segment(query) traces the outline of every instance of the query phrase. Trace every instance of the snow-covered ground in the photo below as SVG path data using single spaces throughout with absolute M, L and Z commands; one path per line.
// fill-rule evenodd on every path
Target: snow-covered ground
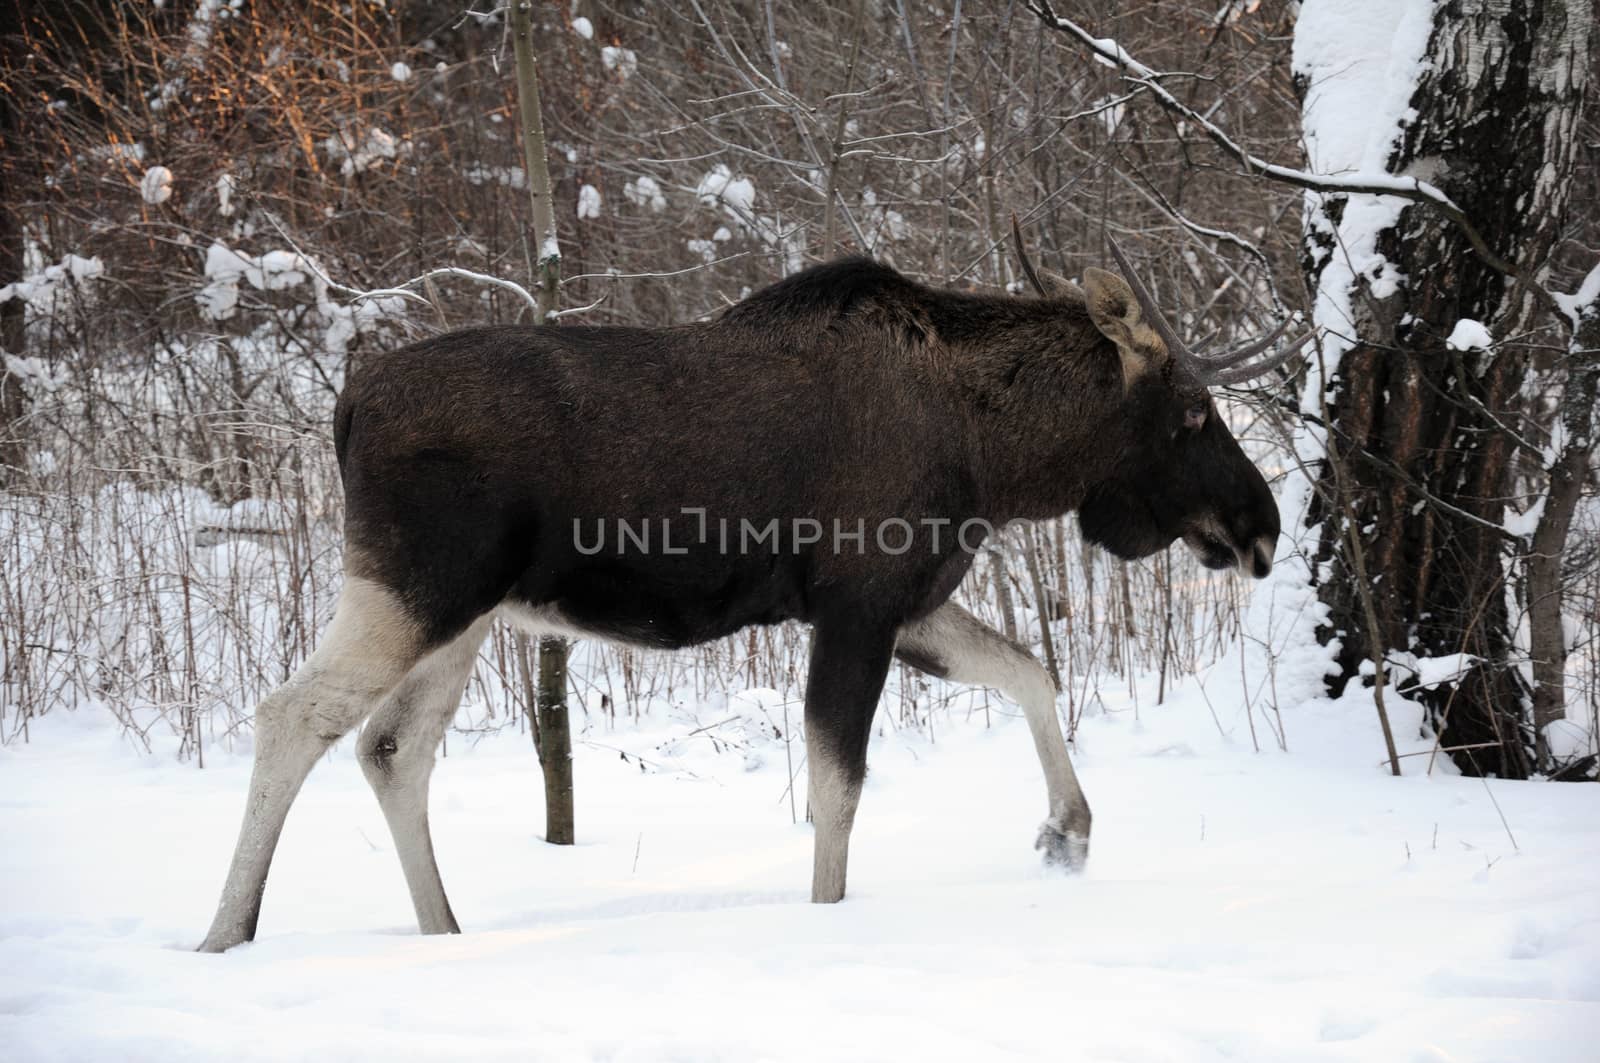
M 1026 728 L 992 701 L 992 727 L 954 711 L 933 738 L 882 724 L 852 851 L 850 894 L 838 907 L 807 904 L 810 832 L 791 821 L 784 745 L 721 753 L 684 721 L 588 735 L 577 751 L 579 847 L 543 845 L 540 779 L 526 737 L 503 732 L 475 746 L 454 734 L 433 787 L 434 835 L 463 936 L 419 937 L 388 835 L 345 741 L 311 777 L 279 849 L 257 941 L 221 956 L 196 955 L 233 840 L 249 758 L 216 754 L 206 771 L 134 751 L 111 730 L 59 712 L 38 722 L 34 743 L 0 752 L 0 1053 L 7 1059 L 409 1059 L 690 1060 L 889 1059 L 1593 1061 L 1600 1038 L 1600 786 L 1484 782 L 1452 775 L 1386 777 L 1352 700 L 1284 716 L 1290 751 L 1254 753 L 1242 720 L 1219 705 L 1216 723 L 1190 683 L 1167 706 L 1111 704 L 1082 724 L 1078 764 L 1097 816 L 1090 870 L 1074 879 L 1043 871 L 1030 847 L 1044 797 Z

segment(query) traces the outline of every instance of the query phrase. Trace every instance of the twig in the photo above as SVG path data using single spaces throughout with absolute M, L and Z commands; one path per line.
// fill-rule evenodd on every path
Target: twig
M 1158 82 L 1163 75 L 1139 62 L 1112 38 L 1096 38 L 1071 20 L 1055 14 L 1048 0 L 1028 0 L 1027 5 L 1047 26 L 1075 40 L 1103 62 L 1120 70 L 1125 81 L 1144 87 L 1162 107 L 1196 126 L 1224 151 L 1238 159 L 1247 172 L 1311 191 L 1395 196 L 1431 206 L 1450 218 L 1461 230 L 1480 259 L 1495 270 L 1513 278 L 1569 328 L 1572 322 L 1564 307 L 1530 273 L 1494 253 L 1462 209 L 1442 189 L 1420 179 L 1383 174 L 1359 174 L 1347 177 L 1318 174 L 1270 163 L 1252 154 L 1204 115 L 1182 103 Z

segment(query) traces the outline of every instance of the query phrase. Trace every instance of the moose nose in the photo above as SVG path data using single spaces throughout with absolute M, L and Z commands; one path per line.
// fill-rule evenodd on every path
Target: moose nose
M 1264 535 L 1256 538 L 1250 547 L 1248 564 L 1243 564 L 1252 574 L 1257 579 L 1265 578 L 1271 571 L 1277 536 L 1268 536 Z

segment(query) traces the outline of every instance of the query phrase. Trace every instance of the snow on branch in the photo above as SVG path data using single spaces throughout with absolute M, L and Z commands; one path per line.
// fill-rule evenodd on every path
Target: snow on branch
M 537 317 L 539 310 L 537 301 L 527 289 L 512 281 L 459 267 L 439 267 L 390 288 L 361 291 L 328 281 L 330 287 L 350 296 L 355 301 L 396 297 L 409 298 L 424 302 L 428 301 L 407 289 L 434 278 L 446 276 L 455 277 L 505 289 L 524 300 Z
M 1582 316 L 1591 305 L 1600 306 L 1600 262 L 1597 262 L 1572 294 L 1559 293 L 1554 298 L 1576 333 L 1580 325 Z
M 1149 93 L 1163 108 L 1197 127 L 1226 152 L 1238 159 L 1247 172 L 1308 190 L 1321 192 L 1396 196 L 1432 206 L 1454 221 L 1469 241 L 1479 258 L 1492 268 L 1517 280 L 1565 324 L 1571 321 L 1563 306 L 1527 271 L 1506 260 L 1492 250 L 1463 211 L 1440 188 L 1416 178 L 1380 173 L 1329 175 L 1273 164 L 1252 154 L 1207 117 L 1180 101 L 1160 83 L 1164 75 L 1140 62 L 1114 39 L 1096 37 L 1072 20 L 1055 14 L 1049 0 L 1027 0 L 1026 6 L 1049 27 L 1076 41 L 1101 63 L 1120 70 L 1124 80 Z
M 365 290 L 354 288 L 335 281 L 312 258 L 298 247 L 278 219 L 268 214 L 267 219 L 294 251 L 302 265 L 329 289 L 350 298 L 352 302 L 391 298 L 407 299 L 429 306 L 433 306 L 432 301 L 408 289 L 438 277 L 455 277 L 505 289 L 520 297 L 535 314 L 535 321 L 539 320 L 538 300 L 526 288 L 510 280 L 458 267 L 438 267 L 388 288 Z
M 1270 163 L 1252 154 L 1214 123 L 1179 100 L 1159 82 L 1164 75 L 1138 61 L 1114 39 L 1096 37 L 1069 19 L 1054 15 L 1048 0 L 1036 0 L 1028 6 L 1049 25 L 1083 44 L 1105 65 L 1121 70 L 1123 78 L 1151 93 L 1163 107 L 1203 130 L 1214 142 L 1239 160 L 1247 170 L 1310 190 L 1397 196 L 1433 203 L 1459 214 L 1461 209 L 1441 190 L 1431 184 L 1412 177 L 1399 177 L 1385 173 L 1362 173 L 1347 175 L 1326 175 Z

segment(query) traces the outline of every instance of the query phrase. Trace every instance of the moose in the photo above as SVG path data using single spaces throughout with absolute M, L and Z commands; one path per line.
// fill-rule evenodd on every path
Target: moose
M 1285 329 L 1212 356 L 1184 346 L 1114 242 L 1120 274 L 1087 268 L 1080 288 L 1031 264 L 1013 223 L 1019 257 L 1036 297 L 937 290 L 865 257 L 834 261 L 787 277 L 702 322 L 653 328 L 510 325 L 457 330 L 357 362 L 335 407 L 334 439 L 346 497 L 344 581 L 332 620 L 306 663 L 256 708 L 254 762 L 239 840 L 203 951 L 221 951 L 254 937 L 271 860 L 288 812 L 310 769 L 330 745 L 363 721 L 357 756 L 386 816 L 422 933 L 460 932 L 433 856 L 427 794 L 436 751 L 495 614 L 527 630 L 660 648 L 687 647 L 756 625 L 798 620 L 812 627 L 804 712 L 814 846 L 811 900 L 839 902 L 876 706 L 892 660 L 956 682 L 992 687 L 1022 707 L 1044 773 L 1049 809 L 1036 842 L 1046 861 L 1077 870 L 1087 857 L 1091 818 L 1058 722 L 1053 682 L 1029 652 L 949 599 L 971 565 L 985 528 L 1076 512 L 1085 539 L 1126 560 L 1149 556 L 1182 539 L 1207 566 L 1268 574 L 1281 524 L 1269 487 L 1217 415 L 1207 388 L 1242 382 L 1282 364 L 1311 337 L 1301 336 L 1266 354 Z M 671 543 L 593 545 L 598 521 L 677 521 Z M 716 533 L 730 522 L 771 532 L 760 539 Z

